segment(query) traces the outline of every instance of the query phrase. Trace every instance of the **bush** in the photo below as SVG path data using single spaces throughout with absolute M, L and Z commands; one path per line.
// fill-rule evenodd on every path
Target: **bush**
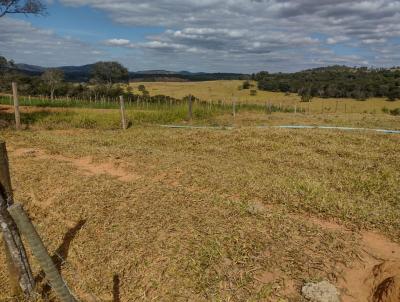
M 302 95 L 301 96 L 301 102 L 311 102 L 311 101 L 313 97 L 309 94 L 304 94 Z
M 242 88 L 243 89 L 250 89 L 251 85 L 249 81 L 245 81 L 244 83 L 243 81 Z
M 83 118 L 79 120 L 77 124 L 77 128 L 93 129 L 96 128 L 97 124 L 96 120 L 87 117 L 83 117 Z
M 396 116 L 400 116 L 400 108 L 394 108 L 396 109 L 390 110 L 390 114 Z

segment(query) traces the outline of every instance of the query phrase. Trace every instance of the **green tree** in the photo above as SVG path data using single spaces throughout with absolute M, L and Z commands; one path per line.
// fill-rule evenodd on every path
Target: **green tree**
M 117 62 L 98 62 L 94 64 L 91 72 L 92 76 L 92 81 L 98 84 L 106 84 L 109 89 L 116 83 L 128 80 L 129 76 L 128 70 L 124 66 Z
M 2 56 L 0 56 L 0 75 L 3 75 L 8 68 L 9 66 L 9 64 L 6 58 Z
M 309 88 L 303 88 L 299 90 L 299 94 L 301 97 L 301 102 L 311 102 L 311 101 L 313 97 L 311 93 L 311 89 L 312 90 L 309 86 Z
M 6 15 L 7 14 L 27 14 L 42 15 L 46 13 L 46 7 L 43 2 L 44 1 L 36 0 L 0 0 L 0 17 L 2 17 Z
M 48 69 L 42 74 L 41 78 L 50 93 L 51 100 L 55 99 L 54 98 L 54 93 L 58 86 L 63 82 L 64 78 L 64 74 L 62 70 L 52 68 L 54 69 Z

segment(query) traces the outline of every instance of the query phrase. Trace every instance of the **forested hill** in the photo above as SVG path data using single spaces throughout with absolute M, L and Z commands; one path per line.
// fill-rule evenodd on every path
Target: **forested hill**
M 391 100 L 400 99 L 400 68 L 380 69 L 354 68 L 343 66 L 331 66 L 329 67 L 317 68 L 294 73 L 279 73 L 271 74 L 267 72 L 262 72 L 252 75 L 252 78 L 257 81 L 259 89 L 270 91 L 298 93 L 302 95 L 306 94 L 313 96 L 338 98 L 345 97 L 363 100 L 369 97 L 385 97 Z
M 250 75 L 237 73 L 215 73 L 195 72 L 181 71 L 151 70 L 147 70 L 143 71 L 129 72 L 129 78 L 133 81 L 198 81 L 221 80 L 245 80 L 250 78 Z M 72 82 L 86 82 L 90 80 L 92 67 L 93 68 L 94 64 L 87 64 L 89 65 L 77 66 L 63 66 L 56 68 L 63 71 L 66 80 Z M 14 69 L 27 75 L 38 76 L 42 74 L 46 69 L 46 68 L 40 66 L 24 64 L 14 64 Z

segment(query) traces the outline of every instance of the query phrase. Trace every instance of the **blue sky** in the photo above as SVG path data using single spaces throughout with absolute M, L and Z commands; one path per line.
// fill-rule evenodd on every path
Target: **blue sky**
M 136 41 L 144 40 L 147 35 L 161 33 L 164 29 L 160 27 L 127 26 L 122 24 L 117 24 L 110 19 L 105 12 L 91 8 L 90 6 L 74 7 L 62 5 L 59 1 L 55 1 L 47 5 L 48 16 L 44 17 L 37 17 L 20 15 L 14 17 L 23 20 L 27 20 L 36 27 L 50 29 L 60 36 L 71 36 L 86 41 L 94 43 L 104 40 L 119 37 Z
M 0 54 L 18 62 L 45 66 L 80 65 L 102 60 L 118 60 L 131 70 L 158 69 L 218 72 L 254 72 L 262 70 L 277 71 L 290 71 L 336 64 L 342 65 L 384 67 L 400 65 L 400 18 L 400 2 L 391 0 L 360 1 L 338 0 L 202 0 L 154 0 L 145 2 L 132 0 L 46 0 L 49 15 L 42 17 L 12 15 L 0 18 Z

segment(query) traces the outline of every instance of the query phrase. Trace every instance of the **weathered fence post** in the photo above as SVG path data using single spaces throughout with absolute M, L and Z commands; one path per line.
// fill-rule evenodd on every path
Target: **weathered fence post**
M 191 122 L 192 118 L 192 108 L 193 110 L 192 106 L 193 107 L 192 101 L 192 97 L 193 96 L 189 95 L 188 100 L 188 118 Z
M 234 96 L 233 100 L 233 104 L 232 105 L 233 109 L 232 107 L 233 113 L 232 111 L 233 117 L 234 119 L 236 116 L 236 99 Z
M 43 243 L 35 228 L 20 204 L 14 204 L 7 209 L 13 218 L 21 232 L 26 238 L 31 247 L 32 251 L 34 255 L 37 259 L 50 282 L 50 284 L 56 293 L 59 298 L 62 302 L 76 302 L 76 300 L 71 293 L 54 264 Z
M 21 291 L 25 296 L 29 297 L 33 292 L 35 285 L 25 249 L 16 225 L 14 221 L 8 212 L 7 207 L 13 204 L 13 196 L 9 168 L 6 146 L 5 142 L 0 142 L 0 223 L 2 230 L 5 246 L 5 250 L 7 258 L 7 262 L 12 289 L 14 295 L 20 295 Z
M 19 105 L 18 96 L 18 91 L 17 84 L 16 82 L 12 82 L 13 99 L 14 103 L 14 108 L 16 125 L 16 129 L 19 130 L 20 130 L 21 126 L 20 117 Z
M 127 129 L 127 125 L 126 118 L 125 110 L 124 99 L 122 95 L 118 98 L 120 99 L 120 103 L 121 119 L 122 127 L 124 130 Z

